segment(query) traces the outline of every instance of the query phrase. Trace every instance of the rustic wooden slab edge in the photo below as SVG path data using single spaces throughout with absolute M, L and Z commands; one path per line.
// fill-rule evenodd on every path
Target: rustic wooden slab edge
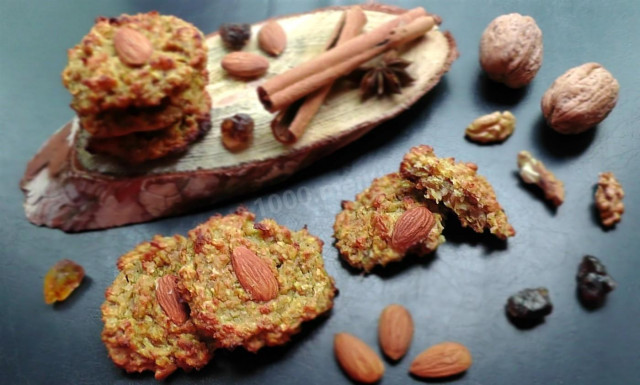
M 197 144 L 178 160 L 158 163 L 150 169 L 135 170 L 135 174 L 126 175 L 127 169 L 115 163 L 98 161 L 89 157 L 78 144 L 81 131 L 76 118 L 63 126 L 43 146 L 28 164 L 20 186 L 25 195 L 24 207 L 26 216 L 32 223 L 71 232 L 106 228 L 149 221 L 158 218 L 193 211 L 233 196 L 255 191 L 267 185 L 279 182 L 303 168 L 359 138 L 381 123 L 392 118 L 408 108 L 437 84 L 458 56 L 455 40 L 449 33 L 438 30 L 430 31 L 426 38 L 412 45 L 407 54 L 415 57 L 443 56 L 438 61 L 420 60 L 421 65 L 427 64 L 427 76 L 414 76 L 419 80 L 403 92 L 401 100 L 383 99 L 367 101 L 376 107 L 361 106 L 357 90 L 336 88 L 308 129 L 303 140 L 292 147 L 265 145 L 269 150 L 258 155 L 246 154 L 238 160 L 219 149 L 219 121 L 231 112 L 235 103 L 242 103 L 246 109 L 247 92 L 251 92 L 251 103 L 259 103 L 253 91 L 257 84 L 235 96 L 218 92 L 220 82 L 232 82 L 217 67 L 219 51 L 210 49 L 210 83 L 208 91 L 214 100 L 212 114 L 213 129 L 204 140 Z M 404 12 L 401 8 L 377 4 L 362 5 L 369 18 L 384 20 L 388 16 Z M 334 127 L 344 120 L 345 112 L 355 108 L 370 111 L 367 115 L 349 114 L 360 119 L 327 135 L 322 131 L 327 127 Z M 256 132 L 263 133 L 255 140 L 274 141 L 266 133 L 269 120 L 270 115 L 259 108 L 264 115 L 257 121 Z M 304 14 L 282 17 L 283 23 L 314 14 L 340 11 L 341 7 L 333 7 Z M 219 39 L 215 34 L 206 38 L 211 48 L 213 39 Z M 220 156 L 208 156 L 213 151 Z M 234 100 L 232 104 L 223 101 Z M 254 143 L 259 149 L 260 143 Z

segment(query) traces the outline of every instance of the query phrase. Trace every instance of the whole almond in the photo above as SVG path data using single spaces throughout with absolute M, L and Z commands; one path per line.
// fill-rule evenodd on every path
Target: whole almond
M 364 383 L 373 383 L 378 381 L 383 375 L 385 370 L 384 365 L 381 359 L 366 343 L 354 336 L 347 333 L 340 333 L 335 335 L 334 342 L 334 351 L 337 361 L 348 376 L 353 380 Z
M 279 290 L 278 282 L 269 265 L 266 261 L 257 256 L 254 252 L 243 246 L 239 246 L 234 249 L 231 256 L 232 267 L 241 285 L 251 296 L 256 301 L 268 301 L 277 297 Z
M 435 220 L 433 214 L 425 207 L 415 207 L 402 214 L 396 223 L 392 235 L 391 246 L 399 252 L 404 252 L 412 246 L 425 239 L 435 224 Z
M 410 373 L 416 376 L 424 378 L 439 378 L 452 376 L 466 371 L 472 365 L 472 358 L 470 352 L 464 345 L 454 342 L 443 342 L 427 349 L 421 353 L 415 358 L 410 367 Z
M 278 56 L 283 52 L 286 47 L 287 41 L 286 33 L 278 22 L 274 21 L 269 21 L 261 28 L 258 34 L 258 43 L 260 48 L 269 55 Z
M 173 275 L 166 275 L 159 278 L 156 282 L 156 298 L 160 306 L 172 322 L 178 325 L 182 325 L 189 317 L 177 290 L 177 277 Z
M 222 68 L 226 70 L 230 75 L 243 78 L 252 78 L 264 75 L 269 67 L 269 63 L 267 59 L 259 55 L 253 53 L 240 51 L 230 53 L 223 57 L 221 64 Z
M 114 48 L 119 59 L 124 63 L 130 66 L 140 66 L 146 63 L 152 54 L 153 50 L 153 47 L 150 41 L 146 36 L 139 32 L 130 28 L 124 27 L 120 27 L 116 32 L 113 38 Z
M 411 315 L 407 309 L 397 304 L 393 304 L 386 307 L 382 312 L 379 321 L 379 341 L 384 354 L 393 360 L 398 360 L 405 355 L 410 345 L 414 329 L 413 321 Z

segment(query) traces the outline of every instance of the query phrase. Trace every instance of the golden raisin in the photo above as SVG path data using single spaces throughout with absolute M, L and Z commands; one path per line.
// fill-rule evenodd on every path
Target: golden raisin
M 230 151 L 239 151 L 247 148 L 253 139 L 254 121 L 249 115 L 240 113 L 228 118 L 224 119 L 221 125 L 221 133 L 223 145 Z
M 56 263 L 46 274 L 44 278 L 44 296 L 46 304 L 51 304 L 57 301 L 63 301 L 80 285 L 85 275 L 83 267 L 68 259 L 63 259 Z

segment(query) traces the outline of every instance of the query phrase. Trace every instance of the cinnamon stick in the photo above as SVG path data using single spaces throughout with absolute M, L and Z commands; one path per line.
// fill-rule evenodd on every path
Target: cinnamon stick
M 307 126 L 319 109 L 332 87 L 333 82 L 330 83 L 303 98 L 303 101 L 294 103 L 281 111 L 274 119 L 271 124 L 272 131 L 275 139 L 284 144 L 291 144 L 296 142 L 303 134 Z M 346 10 L 343 14 L 327 46 L 327 49 L 340 45 L 360 34 L 367 21 L 365 14 L 360 7 L 355 6 Z
M 426 16 L 426 11 L 422 8 L 416 8 L 405 13 L 367 33 L 354 38 L 321 54 L 317 57 L 280 75 L 273 77 L 258 88 L 259 98 L 265 107 L 272 112 L 278 111 L 314 91 L 353 71 L 359 66 L 376 56 L 388 50 L 420 37 L 430 30 L 437 23 L 432 16 Z

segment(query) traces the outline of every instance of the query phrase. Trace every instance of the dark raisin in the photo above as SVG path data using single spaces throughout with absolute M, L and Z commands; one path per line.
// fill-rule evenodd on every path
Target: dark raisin
M 576 277 L 578 284 L 578 290 L 581 300 L 588 305 L 599 305 L 603 303 L 607 294 L 616 288 L 617 284 L 607 272 L 605 267 L 598 258 L 591 256 L 585 255 L 580 263 Z
M 524 325 L 532 325 L 541 322 L 546 316 L 552 312 L 553 306 L 550 300 L 549 293 L 545 287 L 531 289 L 525 289 L 509 297 L 506 306 L 506 311 L 510 319 L 516 323 Z
M 249 146 L 253 138 L 254 122 L 252 118 L 249 115 L 240 113 L 228 118 L 224 119 L 221 124 L 221 135 L 223 144 L 229 151 L 238 151 L 244 149 Z
M 238 50 L 242 48 L 246 43 L 249 39 L 251 35 L 251 26 L 248 24 L 236 24 L 229 23 L 225 24 L 222 24 L 219 30 L 222 39 L 226 47 L 233 50 Z

